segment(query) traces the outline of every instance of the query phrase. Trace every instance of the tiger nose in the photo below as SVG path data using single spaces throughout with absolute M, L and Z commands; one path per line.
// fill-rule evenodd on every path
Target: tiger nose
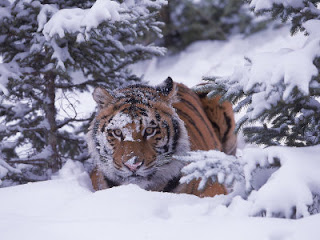
M 136 162 L 137 158 L 136 156 L 131 158 L 125 162 L 124 163 L 124 164 L 129 170 L 133 172 L 137 171 L 137 169 L 141 167 L 143 163 L 143 161 L 137 161 Z

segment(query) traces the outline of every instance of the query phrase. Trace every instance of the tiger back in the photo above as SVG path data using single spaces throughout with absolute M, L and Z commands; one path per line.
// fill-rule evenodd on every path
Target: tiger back
M 170 77 L 162 85 L 155 87 L 140 85 L 134 85 L 117 90 L 117 92 L 111 93 L 102 88 L 98 88 L 94 91 L 93 96 L 99 107 L 98 112 L 90 127 L 87 137 L 90 154 L 94 161 L 95 167 L 91 174 L 91 178 L 94 189 L 98 190 L 131 183 L 136 184 L 147 190 L 194 194 L 201 197 L 227 193 L 224 186 L 217 183 L 208 182 L 204 190 L 198 191 L 199 180 L 192 181 L 188 184 L 180 184 L 181 169 L 186 165 L 172 156 L 176 155 L 183 155 L 192 150 L 207 150 L 216 149 L 233 155 L 236 148 L 236 136 L 234 132 L 234 119 L 231 104 L 226 102 L 221 105 L 218 102 L 218 98 L 210 100 L 203 96 L 199 96 L 187 87 L 181 84 L 174 83 Z

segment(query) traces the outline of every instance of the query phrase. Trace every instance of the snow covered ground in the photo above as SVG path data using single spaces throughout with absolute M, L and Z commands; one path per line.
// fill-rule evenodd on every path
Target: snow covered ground
M 0 231 L 2 240 L 26 239 L 39 240 L 75 239 L 79 240 L 84 239 L 162 239 L 215 239 L 232 240 L 236 239 L 253 240 L 301 240 L 305 239 L 312 240 L 319 240 L 319 231 L 320 215 L 297 220 L 245 217 L 238 211 L 227 211 L 217 206 L 216 201 L 210 198 L 202 199 L 190 195 L 149 192 L 140 189 L 136 186 L 131 185 L 114 188 L 93 193 L 90 188 L 90 180 L 83 168 L 74 162 L 68 162 L 55 179 L 50 181 L 30 184 L 0 189 Z
M 320 240 L 320 214 L 296 220 L 254 217 L 248 217 L 244 201 L 240 204 L 233 204 L 228 208 L 220 204 L 223 197 L 200 199 L 191 195 L 150 192 L 145 191 L 133 185 L 119 187 L 96 192 L 92 191 L 89 178 L 81 164 L 69 161 L 59 173 L 50 181 L 34 183 L 18 186 L 0 189 L 0 240 L 7 240 L 25 239 L 29 240 L 44 239 L 48 240 L 55 239 L 143 239 L 220 239 L 227 240 L 231 239 L 258 240 Z M 235 66 L 243 63 L 243 56 L 266 51 L 276 51 L 282 48 L 294 48 L 302 45 L 305 41 L 303 34 L 291 38 L 287 27 L 276 30 L 268 30 L 245 39 L 240 36 L 235 36 L 229 42 L 209 41 L 197 42 L 178 55 L 156 59 L 135 66 L 135 71 L 140 74 L 144 74 L 145 80 L 149 80 L 151 84 L 158 84 L 169 76 L 178 82 L 182 82 L 191 87 L 201 81 L 201 77 L 205 75 L 226 75 L 231 74 Z M 84 114 L 94 111 L 94 103 L 87 93 L 78 106 Z M 270 205 L 276 200 L 270 199 Z
M 133 185 L 119 187 L 93 193 L 90 188 L 90 179 L 82 167 L 73 162 L 69 162 L 54 180 L 1 189 L 0 194 L 0 227 L 1 239 L 5 240 L 22 239 L 44 239 L 48 240 L 55 239 L 163 239 L 229 239 L 262 240 L 299 239 L 318 240 L 319 236 L 320 214 L 299 220 L 293 220 L 245 217 L 235 211 L 225 211 L 219 208 L 211 198 L 201 199 L 194 196 L 152 192 L 144 191 Z

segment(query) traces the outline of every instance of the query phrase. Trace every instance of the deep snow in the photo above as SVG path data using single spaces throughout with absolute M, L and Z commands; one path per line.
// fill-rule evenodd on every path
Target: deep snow
M 239 211 L 232 211 L 217 205 L 217 201 L 211 198 L 201 199 L 191 195 L 150 192 L 145 191 L 134 185 L 123 186 L 96 192 L 91 191 L 89 177 L 80 164 L 69 161 L 61 171 L 60 176 L 56 176 L 54 180 L 0 189 L 0 227 L 1 239 L 6 240 L 25 239 L 40 240 L 75 239 L 79 240 L 84 239 L 162 239 L 213 239 L 278 240 L 282 239 L 299 240 L 305 239 L 312 240 L 319 239 L 320 214 L 297 220 L 245 217 Z

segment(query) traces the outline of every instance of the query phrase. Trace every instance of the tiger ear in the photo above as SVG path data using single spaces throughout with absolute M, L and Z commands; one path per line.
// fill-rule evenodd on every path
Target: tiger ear
M 159 94 L 161 99 L 163 100 L 171 103 L 175 101 L 176 100 L 176 96 L 177 88 L 175 81 L 174 83 L 171 77 L 168 77 L 165 81 L 156 87 L 156 89 Z
M 108 105 L 114 98 L 107 90 L 101 87 L 96 87 L 93 93 L 93 98 L 97 103 L 100 109 Z

